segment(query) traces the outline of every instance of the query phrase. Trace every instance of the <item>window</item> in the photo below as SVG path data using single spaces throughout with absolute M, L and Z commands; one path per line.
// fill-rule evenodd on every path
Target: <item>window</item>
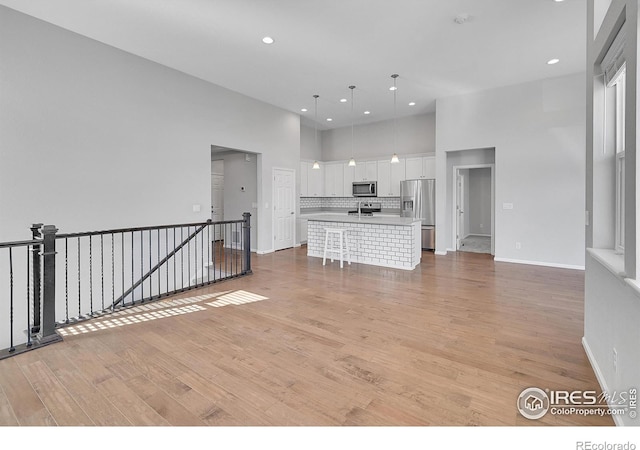
M 610 127 L 606 133 L 611 137 L 615 156 L 611 165 L 615 164 L 615 183 L 613 191 L 615 195 L 614 203 L 615 207 L 614 230 L 614 251 L 619 254 L 624 254 L 625 243 L 625 128 L 626 64 L 624 56 L 625 29 L 624 25 L 614 40 L 609 50 L 601 63 L 606 89 L 605 95 L 610 98 L 612 103 L 605 102 L 605 115 L 611 118 Z
M 615 97 L 616 101 L 615 112 L 615 189 L 616 196 L 615 201 L 615 252 L 624 254 L 625 225 L 624 223 L 625 219 L 625 102 L 626 80 L 626 67 L 624 63 L 607 86 L 615 89 Z

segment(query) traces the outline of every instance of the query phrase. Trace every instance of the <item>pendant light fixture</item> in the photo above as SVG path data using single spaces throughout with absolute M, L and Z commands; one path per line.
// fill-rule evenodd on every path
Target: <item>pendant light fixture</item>
M 317 100 L 319 96 L 320 95 L 314 94 L 316 95 L 313 95 L 315 103 L 315 122 L 314 120 L 315 126 L 315 146 L 314 151 L 317 151 L 318 145 L 318 141 L 317 120 Z M 316 159 L 313 164 L 312 168 L 315 169 L 320 169 L 320 165 Z
M 356 162 L 353 156 L 354 144 L 354 118 L 353 114 L 354 104 L 354 91 L 355 87 L 356 86 L 352 85 L 348 87 L 351 91 L 351 147 L 351 152 L 352 156 L 348 164 L 348 166 L 356 167 Z
M 397 89 L 396 80 L 399 75 L 397 74 L 392 74 L 391 76 L 393 79 L 394 84 L 392 88 L 394 99 L 394 143 L 393 141 L 394 148 L 394 152 L 391 159 L 391 163 L 399 163 L 399 159 L 396 152 L 397 150 Z

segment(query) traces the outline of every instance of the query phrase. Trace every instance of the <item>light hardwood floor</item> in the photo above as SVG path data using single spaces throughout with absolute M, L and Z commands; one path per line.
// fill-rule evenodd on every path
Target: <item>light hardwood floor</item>
M 341 270 L 338 261 L 323 267 L 321 259 L 306 258 L 306 247 L 253 257 L 254 274 L 181 295 L 183 302 L 163 301 L 147 307 L 85 322 L 82 329 L 66 329 L 63 342 L 0 361 L 0 425 L 241 425 L 417 425 L 614 425 L 609 417 L 551 416 L 533 422 L 521 417 L 516 408 L 517 397 L 525 387 L 600 390 L 581 344 L 583 332 L 583 272 L 494 262 L 489 254 L 457 253 L 439 257 L 425 251 L 421 265 L 412 272 L 354 264 Z

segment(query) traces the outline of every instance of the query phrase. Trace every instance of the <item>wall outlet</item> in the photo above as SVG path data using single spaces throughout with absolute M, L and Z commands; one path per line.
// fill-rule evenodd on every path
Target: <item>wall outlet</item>
M 516 242 L 515 244 L 515 248 L 519 250 L 521 249 L 521 244 L 520 242 Z
M 617 351 L 614 347 L 613 349 L 613 363 L 614 373 L 617 373 L 618 371 L 618 358 Z
M 201 211 L 201 205 L 199 204 L 193 204 L 192 207 L 193 212 L 195 212 L 196 213 Z

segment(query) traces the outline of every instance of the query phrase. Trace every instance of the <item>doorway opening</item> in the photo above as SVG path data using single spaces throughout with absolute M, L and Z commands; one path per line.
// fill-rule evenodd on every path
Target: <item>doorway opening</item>
M 240 219 L 245 212 L 251 212 L 251 251 L 254 251 L 258 235 L 257 231 L 258 215 L 258 154 L 226 147 L 211 145 L 211 220 L 215 222 Z M 213 235 L 211 239 L 214 250 L 223 251 L 230 248 L 237 249 L 241 243 L 240 230 L 226 230 L 221 226 L 215 226 Z
M 455 201 L 453 222 L 455 226 L 455 251 L 460 251 L 495 255 L 494 216 L 494 187 L 493 164 L 483 164 L 470 166 L 454 166 L 454 197 Z
M 224 159 L 219 160 L 211 160 L 211 220 L 214 222 L 224 221 Z M 218 242 L 223 238 L 222 237 L 219 227 L 215 227 L 215 231 L 213 241 Z

